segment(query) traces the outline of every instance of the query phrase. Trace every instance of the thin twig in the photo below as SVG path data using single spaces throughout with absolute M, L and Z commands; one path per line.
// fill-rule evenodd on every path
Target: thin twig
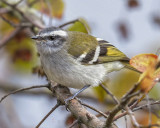
M 113 95 L 111 91 L 110 91 L 102 84 L 99 85 L 106 91 L 106 93 L 110 95 L 116 104 L 119 104 L 119 102 L 117 98 Z
M 136 83 L 126 94 L 121 98 L 123 98 L 130 95 L 131 94 L 138 88 L 139 84 L 140 83 Z
M 60 102 L 57 102 L 57 103 L 47 114 L 39 123 L 35 128 L 39 128 L 42 123 L 47 119 L 49 115 L 61 105 Z
M 79 21 L 79 19 L 75 19 L 75 20 L 70 21 L 63 24 L 59 26 L 59 28 L 63 28 L 63 27 L 68 25 L 71 24 L 72 24 Z
M 152 125 L 144 126 L 139 126 L 139 128 L 154 128 L 152 127 L 156 128 L 154 127 L 160 128 L 160 125 L 158 124 L 150 124 Z
M 58 27 L 61 28 L 62 28 L 70 24 L 74 24 L 75 22 L 79 22 L 84 25 L 85 28 L 88 34 L 90 33 L 90 32 L 88 28 L 85 23 L 83 23 L 80 19 L 76 19 L 71 21 L 70 21 L 63 24 Z
M 25 88 L 22 88 L 14 91 L 10 93 L 9 93 L 1 98 L 0 103 L 6 98 L 10 95 L 13 94 L 23 91 L 30 90 L 31 89 L 38 88 L 47 87 L 48 89 L 49 85 L 50 84 L 47 84 L 45 85 L 33 86 Z
M 22 27 L 17 27 L 13 32 L 3 38 L 0 42 L 0 48 L 1 48 L 5 45 L 14 37 L 24 28 Z
M 150 103 L 148 94 L 146 94 L 147 102 L 147 106 L 148 104 L 147 108 L 148 106 L 149 118 L 148 124 L 149 126 L 152 122 L 152 119 L 151 106 L 149 105 Z
M 10 12 L 11 12 L 11 10 L 7 8 L 0 8 L 0 15 Z
M 127 123 L 127 118 L 128 117 L 124 116 L 126 127 L 127 128 L 128 128 L 128 123 L 127 125 L 128 121 Z
M 32 27 L 32 24 L 30 23 L 20 22 L 22 23 L 16 24 L 7 19 L 1 15 L 0 14 L 1 19 L 5 21 L 7 23 L 13 27 Z
M 28 4 L 29 6 L 30 7 L 37 3 L 39 0 L 35 0 L 33 1 L 32 1 Z
M 139 83 L 135 84 L 126 94 L 126 95 L 123 96 L 119 104 L 115 106 L 111 112 L 110 113 L 106 121 L 106 127 L 110 127 L 112 123 L 112 121 L 113 121 L 115 116 L 122 108 L 126 106 L 128 102 L 132 97 L 129 96 L 133 94 L 131 93 L 134 93 L 136 90 L 139 84 Z
M 4 0 L 1 0 L 3 3 L 9 6 L 16 11 L 25 19 L 36 27 L 40 28 L 41 29 L 45 28 L 44 27 L 42 24 L 38 24 L 31 18 L 23 13 L 20 9 L 13 5 L 9 3 Z
M 15 5 L 14 3 L 14 6 L 18 6 L 23 0 L 19 0 Z
M 114 119 L 114 121 L 128 114 L 127 113 L 126 111 L 114 117 L 113 121 Z M 129 108 L 132 110 L 135 106 L 136 107 L 139 102 L 138 101 L 140 100 L 136 100 Z
M 144 108 L 148 106 L 149 105 L 151 105 L 160 104 L 160 100 L 159 100 L 157 101 L 156 101 L 152 103 L 139 106 L 133 109 L 133 111 L 136 111 Z
M 140 90 L 136 92 L 129 95 L 128 98 L 133 97 L 139 95 L 140 95 L 141 91 Z
M 76 124 L 80 121 L 76 120 L 67 128 L 71 128 L 76 125 Z
M 129 107 L 126 107 L 126 111 L 129 115 L 134 126 L 136 126 L 136 128 L 140 128 L 140 126 L 136 120 L 135 116 L 134 115 L 134 114 Z
M 150 105 L 160 104 L 160 100 L 158 101 L 156 101 L 152 103 L 139 106 L 135 108 L 134 109 L 131 105 L 130 109 L 134 112 L 135 111 L 137 111 L 146 107 L 149 105 L 152 106 Z M 126 111 L 120 114 L 115 117 L 114 116 L 114 121 L 128 114 L 127 113 Z
M 45 2 L 49 11 L 49 15 L 48 13 L 49 18 L 48 25 L 51 26 L 52 26 L 52 14 L 53 16 L 52 11 L 53 13 L 52 8 L 50 1 L 46 0 L 45 1 Z
M 3 20 L 13 27 L 19 27 L 17 25 L 12 22 L 1 15 L 0 16 L 2 20 Z
M 127 118 L 125 114 L 124 119 L 126 128 L 128 128 L 127 122 L 128 124 L 127 119 Z M 124 110 L 120 111 L 123 113 L 124 113 Z
M 108 117 L 106 114 L 100 111 L 95 108 L 94 108 L 91 106 L 84 103 L 80 103 L 83 105 L 97 112 L 102 115 L 106 118 Z

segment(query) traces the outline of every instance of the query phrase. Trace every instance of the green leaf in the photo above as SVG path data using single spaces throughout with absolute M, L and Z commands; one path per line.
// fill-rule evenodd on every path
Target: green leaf
M 81 18 L 80 17 L 79 21 L 76 22 L 67 29 L 69 31 L 77 31 L 85 33 L 90 33 L 90 28 L 86 20 L 85 20 Z

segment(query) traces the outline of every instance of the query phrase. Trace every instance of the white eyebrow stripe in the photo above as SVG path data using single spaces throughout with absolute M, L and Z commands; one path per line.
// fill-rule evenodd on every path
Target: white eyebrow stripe
M 88 64 L 92 64 L 97 61 L 98 58 L 100 53 L 100 48 L 99 44 L 96 48 L 95 54 L 92 60 L 88 62 L 90 63 Z
M 57 35 L 65 37 L 67 36 L 67 32 L 66 32 L 62 30 L 56 30 L 58 31 L 54 31 L 49 34 L 53 35 Z
M 43 34 L 38 36 L 43 36 L 44 37 L 49 35 L 46 33 Z

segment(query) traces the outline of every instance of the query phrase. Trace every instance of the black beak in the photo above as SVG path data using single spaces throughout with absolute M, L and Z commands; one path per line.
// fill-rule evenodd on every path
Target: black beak
M 31 36 L 31 39 L 36 40 L 39 38 L 37 36 L 33 36 L 32 38 Z

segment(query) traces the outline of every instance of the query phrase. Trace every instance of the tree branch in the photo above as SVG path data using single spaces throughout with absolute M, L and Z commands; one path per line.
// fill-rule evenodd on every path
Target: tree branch
M 106 127 L 110 127 L 115 116 L 120 110 L 126 106 L 128 102 L 132 97 L 129 95 L 133 95 L 131 94 L 134 93 L 137 88 L 139 84 L 140 83 L 138 83 L 134 85 L 133 88 L 130 89 L 123 97 L 118 105 L 116 105 L 110 113 L 106 121 Z M 135 96 L 134 94 L 133 96 Z
M 70 111 L 79 121 L 83 123 L 90 128 L 104 128 L 105 124 L 105 122 L 100 120 L 94 115 L 92 114 L 88 111 L 81 105 L 77 99 L 74 99 L 70 101 L 69 102 L 67 106 L 68 110 L 70 110 Z M 71 95 L 71 94 L 68 88 L 64 86 L 58 85 L 56 86 L 51 86 L 50 89 L 57 98 L 57 100 L 58 100 L 63 104 L 65 104 L 64 100 L 70 97 Z

